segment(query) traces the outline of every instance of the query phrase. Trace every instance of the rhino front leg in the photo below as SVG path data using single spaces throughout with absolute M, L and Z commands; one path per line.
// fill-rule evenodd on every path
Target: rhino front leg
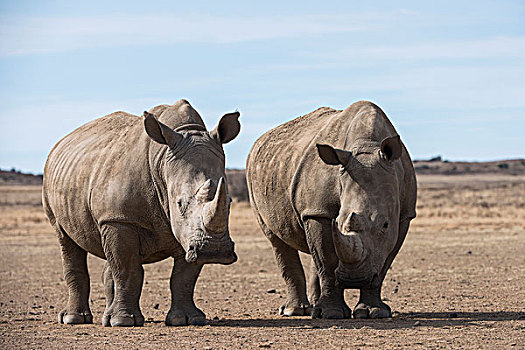
M 392 316 L 391 308 L 381 300 L 381 286 L 377 288 L 360 289 L 360 298 L 358 303 L 354 309 L 354 318 L 360 319 L 369 318 L 387 318 Z
M 323 218 L 308 218 L 305 222 L 306 236 L 310 251 L 316 268 L 320 286 L 320 295 L 318 301 L 314 306 L 312 318 L 321 318 L 334 319 L 349 318 L 351 315 L 351 311 L 344 301 L 344 289 L 339 286 L 336 282 L 335 271 L 338 265 L 338 261 L 336 253 L 333 246 L 331 228 L 331 220 Z
M 105 326 L 142 326 L 144 323 L 144 318 L 140 310 L 139 303 L 142 288 L 144 273 L 140 255 L 139 232 L 131 225 L 119 223 L 109 223 L 102 226 L 102 240 L 104 251 L 109 268 L 106 268 L 104 272 L 105 288 L 108 299 L 106 309 L 103 316 L 102 323 Z
M 312 311 L 311 305 L 309 303 L 306 294 L 306 280 L 302 264 L 297 250 L 291 247 L 274 234 L 270 232 L 265 232 L 272 245 L 277 264 L 281 271 L 283 277 L 287 286 L 287 299 L 284 304 L 279 307 L 279 315 L 288 316 L 297 316 L 310 315 Z
M 197 308 L 194 302 L 194 291 L 195 285 L 203 265 L 201 264 L 189 263 L 183 258 L 174 259 L 174 263 L 170 282 L 170 286 L 172 298 L 171 306 L 166 318 L 166 325 L 171 326 L 198 325 L 203 325 L 207 322 L 205 315 L 201 310 Z
M 399 231 L 398 240 L 391 254 L 387 258 L 384 266 L 381 271 L 375 286 L 370 288 L 364 288 L 360 290 L 360 297 L 359 301 L 354 309 L 354 318 L 385 318 L 392 317 L 391 308 L 381 300 L 381 291 L 383 282 L 387 272 L 400 249 L 403 243 L 409 228 L 410 220 L 402 220 L 399 225 Z
M 88 304 L 90 289 L 90 282 L 87 265 L 87 252 L 78 246 L 67 234 L 61 227 L 57 225 L 56 230 L 58 234 L 61 251 L 63 265 L 64 277 L 68 286 L 69 296 L 67 307 L 59 314 L 58 319 L 59 323 L 70 324 L 74 324 L 93 323 L 93 318 Z

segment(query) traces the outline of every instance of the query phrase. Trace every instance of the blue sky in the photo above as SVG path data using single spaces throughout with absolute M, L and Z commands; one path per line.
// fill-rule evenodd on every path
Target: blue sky
M 60 138 L 85 122 L 117 110 L 124 110 L 138 115 L 153 106 L 186 98 L 197 109 L 211 130 L 224 113 L 237 109 L 241 112 L 241 135 L 225 147 L 228 167 L 243 168 L 246 156 L 255 139 L 270 128 L 322 106 L 344 109 L 357 100 L 371 100 L 383 108 L 398 130 L 414 159 L 440 155 L 449 160 L 486 160 L 525 157 L 525 1 L 384 1 L 364 2 L 342 1 L 217 2 L 211 1 L 120 2 L 92 1 L 0 1 L 0 168 L 15 168 L 33 172 L 41 172 L 48 152 Z

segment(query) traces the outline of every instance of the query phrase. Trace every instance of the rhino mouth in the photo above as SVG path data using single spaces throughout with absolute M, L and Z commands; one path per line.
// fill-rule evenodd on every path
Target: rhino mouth
M 335 271 L 337 283 L 343 288 L 346 289 L 357 289 L 373 287 L 378 279 L 378 273 L 372 273 L 368 274 L 363 272 L 357 274 L 356 271 L 351 271 L 346 268 L 340 265 Z M 359 277 L 351 277 L 356 276 L 362 275 Z
M 337 281 L 340 286 L 345 289 L 360 289 L 364 287 L 366 287 L 370 285 L 370 279 L 366 278 L 362 279 L 345 279 L 338 277 L 337 276 Z
M 212 263 L 228 265 L 237 261 L 237 256 L 234 250 L 234 243 L 229 237 L 228 239 L 218 240 L 194 240 L 190 243 L 185 256 L 186 261 L 190 263 L 205 264 Z

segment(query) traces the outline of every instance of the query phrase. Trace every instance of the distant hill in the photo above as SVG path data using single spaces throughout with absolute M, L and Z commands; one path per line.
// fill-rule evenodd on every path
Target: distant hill
M 494 174 L 515 175 L 525 175 L 525 159 L 500 160 L 489 162 L 452 162 L 440 159 L 442 157 L 437 157 L 429 160 L 415 160 L 413 164 L 417 174 L 424 175 L 453 175 L 476 174 L 486 174 L 490 173 Z
M 43 177 L 41 174 L 36 175 L 28 173 L 24 173 L 20 171 L 14 169 L 10 170 L 6 170 L 0 169 L 0 185 L 41 185 Z
M 525 175 L 525 159 L 502 160 L 489 162 L 452 162 L 440 159 L 442 157 L 438 157 L 428 160 L 414 160 L 414 167 L 418 175 L 459 175 L 488 174 L 513 175 Z M 248 192 L 245 177 L 245 169 L 227 169 L 226 173 L 228 178 L 229 191 L 231 196 L 239 201 L 248 201 Z M 0 170 L 0 185 L 42 185 L 42 176 L 24 173 L 13 169 L 9 171 L 5 170 Z

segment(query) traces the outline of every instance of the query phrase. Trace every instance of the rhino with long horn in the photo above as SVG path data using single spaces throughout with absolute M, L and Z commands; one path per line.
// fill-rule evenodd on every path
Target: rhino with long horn
M 107 260 L 103 275 L 107 302 L 102 322 L 106 326 L 142 326 L 145 320 L 138 305 L 144 276 L 142 265 L 173 257 L 174 264 L 170 282 L 172 301 L 166 320 L 167 325 L 205 324 L 205 315 L 193 302 L 194 287 L 203 265 L 207 263 L 231 264 L 237 260 L 228 228 L 229 200 L 225 171 L 225 157 L 222 145 L 234 139 L 240 131 L 239 112 L 229 113 L 223 116 L 214 130 L 208 131 L 196 110 L 184 99 L 172 105 L 158 106 L 138 117 L 122 112 L 117 112 L 85 124 L 59 141 L 50 153 L 44 170 L 43 203 L 45 211 L 58 235 L 62 251 L 64 273 L 69 290 L 69 302 L 59 316 L 59 321 L 66 324 L 91 323 L 93 318 L 89 306 L 89 278 L 86 261 L 87 252 Z
M 342 111 L 324 107 L 270 130 L 256 141 L 248 156 L 246 173 L 251 204 L 262 230 L 271 243 L 279 266 L 288 288 L 288 298 L 278 311 L 287 316 L 310 314 L 314 317 L 329 318 L 348 318 L 352 312 L 344 300 L 344 288 L 360 289 L 360 298 L 353 311 L 355 318 L 379 318 L 392 316 L 390 307 L 381 300 L 381 289 L 386 273 L 404 241 L 411 220 L 415 217 L 416 193 L 415 173 L 408 153 L 395 129 L 383 111 L 372 103 L 361 100 Z M 308 297 L 305 276 L 298 251 L 311 254 L 313 260 Z

